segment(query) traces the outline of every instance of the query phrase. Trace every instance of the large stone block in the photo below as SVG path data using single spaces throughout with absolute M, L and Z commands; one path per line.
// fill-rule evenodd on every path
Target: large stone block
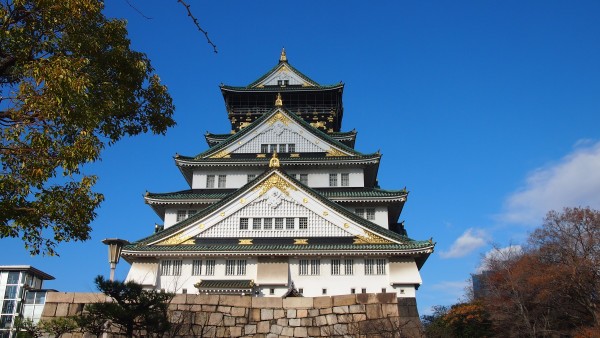
M 365 311 L 365 305 L 359 304 L 355 305 L 350 305 L 349 308 L 349 312 L 352 313 L 364 313 Z
M 267 309 L 263 308 L 262 310 L 261 308 L 261 320 L 270 320 L 274 318 L 273 315 L 273 309 Z
M 295 309 L 288 309 L 287 312 L 287 318 L 296 318 L 297 310 Z
M 222 324 L 223 317 L 224 317 L 222 313 L 214 312 L 216 313 L 210 313 L 208 323 L 208 325 L 217 325 L 217 326 Z
M 270 326 L 270 332 L 278 335 L 282 333 L 283 329 L 283 326 L 275 324 Z
M 337 315 L 333 314 L 329 314 L 325 316 L 326 320 L 328 325 L 333 325 L 338 323 L 337 319 Z
M 377 319 L 382 318 L 382 312 L 381 305 L 379 304 L 367 304 L 366 307 L 366 314 L 368 319 Z
M 328 308 L 332 306 L 332 297 L 327 296 L 324 296 L 320 297 L 314 297 L 313 300 L 313 308 L 317 309 L 324 308 Z
M 55 303 L 45 303 L 42 313 L 42 317 L 54 317 L 56 312 L 57 304 Z
M 250 321 L 253 322 L 257 322 L 261 320 L 261 309 L 257 308 L 252 308 L 254 309 L 250 309 Z
M 63 317 L 68 316 L 69 304 L 67 303 L 58 303 L 57 306 L 55 316 L 58 317 Z
M 247 335 L 253 335 L 257 333 L 256 330 L 256 325 L 254 324 L 249 324 L 244 326 L 244 334 Z
M 230 312 L 231 316 L 241 317 L 246 315 L 246 308 L 240 307 L 232 307 Z
M 219 304 L 220 296 L 218 295 L 205 295 L 207 294 L 201 295 L 187 294 L 187 303 L 190 304 L 214 305 L 215 305 Z
M 321 315 L 329 314 L 333 313 L 332 308 L 323 308 L 319 310 Z
M 318 309 L 309 309 L 308 312 L 308 316 L 313 317 L 315 317 L 319 315 L 320 314 Z
M 301 326 L 305 326 L 305 327 L 314 325 L 313 324 L 314 318 L 300 318 L 301 322 Z
M 290 309 L 288 308 L 299 309 L 304 309 L 313 308 L 313 298 L 309 297 L 291 297 L 283 299 L 283 308 Z
M 230 314 L 231 312 L 231 306 L 218 306 L 217 308 L 217 312 L 220 312 L 226 314 Z
M 397 304 L 381 304 L 382 312 L 382 316 L 385 317 L 398 317 L 398 308 Z
M 348 334 L 348 326 L 345 324 L 336 324 L 333 326 L 334 332 L 337 335 L 343 335 L 341 336 Z
M 282 308 L 283 301 L 282 298 L 278 297 L 255 297 L 251 298 L 251 306 L 247 306 L 249 307 L 256 308 Z
M 251 307 L 252 305 L 252 300 L 257 298 L 255 297 L 246 296 L 226 295 L 221 295 L 220 298 L 219 305 L 233 306 L 244 307 Z
M 320 328 L 318 327 L 308 327 L 307 330 L 308 335 L 311 337 L 316 337 L 320 336 Z
M 266 333 L 270 332 L 270 322 L 268 321 L 261 321 L 257 323 L 257 329 L 256 327 L 257 333 Z
M 85 304 L 80 303 L 78 304 L 71 304 L 69 305 L 68 316 L 74 316 L 79 314 L 82 313 L 83 309 Z
M 356 295 L 352 294 L 348 295 L 332 296 L 333 304 L 333 306 L 338 306 L 351 305 L 356 304 Z
M 362 304 L 370 304 L 379 303 L 378 299 L 377 298 L 377 294 L 369 293 L 360 293 L 362 294 L 357 294 L 356 297 L 357 303 Z
M 281 334 L 283 336 L 288 336 L 292 337 L 294 334 L 294 328 L 292 327 L 284 327 Z
M 354 323 L 364 321 L 367 319 L 366 314 L 362 313 L 358 314 L 352 314 L 353 322 L 356 322 Z
M 89 304 L 94 303 L 103 302 L 106 300 L 106 296 L 104 294 L 100 293 L 74 293 L 73 296 L 73 302 L 76 303 Z
M 286 317 L 286 314 L 284 310 L 282 309 L 275 309 L 273 315 L 274 319 L 278 319 Z
M 386 304 L 397 303 L 397 297 L 396 293 L 379 293 L 375 295 L 379 303 Z
M 314 318 L 315 322 L 315 325 L 319 326 L 323 326 L 327 325 L 327 321 L 325 316 L 324 315 L 322 316 L 318 316 Z
M 186 294 L 178 294 L 174 296 L 171 301 L 170 304 L 186 304 Z
M 306 309 L 301 309 L 297 310 L 297 312 L 296 317 L 299 318 L 304 318 L 308 316 L 308 310 Z
M 349 306 L 336 306 L 331 310 L 336 314 L 341 314 L 348 313 L 349 311 Z
M 230 327 L 231 326 L 235 326 L 236 322 L 236 318 L 235 317 L 225 316 L 223 319 L 223 325 L 226 326 Z
M 248 324 L 248 318 L 244 317 L 236 317 L 236 324 Z
M 231 337 L 240 337 L 242 334 L 242 328 L 240 327 L 229 327 L 230 331 Z
M 70 292 L 47 292 L 46 297 L 46 303 L 72 303 L 74 299 L 74 293 Z
M 296 327 L 294 330 L 294 337 L 308 337 L 307 328 L 305 327 Z
M 288 321 L 288 325 L 291 326 L 300 326 L 301 324 L 301 320 L 297 318 L 292 318 L 294 319 L 289 319 Z

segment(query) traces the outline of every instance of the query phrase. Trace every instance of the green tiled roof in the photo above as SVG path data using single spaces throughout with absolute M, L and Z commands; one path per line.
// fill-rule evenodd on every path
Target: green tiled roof
M 230 137 L 205 151 L 195 156 L 194 159 L 201 159 L 204 157 L 217 152 L 225 148 L 239 139 L 252 131 L 258 125 L 272 116 L 277 110 L 281 109 L 287 117 L 295 121 L 304 127 L 309 132 L 324 141 L 330 143 L 343 150 L 351 154 L 358 156 L 363 156 L 365 155 L 344 144 L 334 139 L 327 134 L 310 125 L 300 117 L 295 114 L 291 113 L 284 107 L 275 107 L 268 113 L 264 114 L 247 127 L 236 133 L 231 135 Z M 187 158 L 186 156 L 181 158 Z
M 385 190 L 377 188 L 371 188 L 361 187 L 359 188 L 312 188 L 318 193 L 327 198 L 378 198 L 400 197 L 408 195 L 407 190 Z M 145 197 L 157 199 L 172 200 L 184 199 L 188 200 L 193 199 L 221 199 L 236 191 L 236 189 L 188 189 L 188 190 L 166 193 L 147 193 Z
M 202 289 L 247 289 L 251 288 L 255 285 L 252 280 L 201 280 L 199 284 L 193 285 L 197 288 Z
M 300 157 L 284 157 L 284 154 L 278 154 L 281 164 L 284 165 L 289 162 L 289 163 L 311 161 L 331 161 L 342 162 L 345 160 L 378 160 L 382 155 L 377 153 L 371 154 L 362 154 L 354 156 L 326 156 L 326 153 L 322 153 L 322 156 L 318 156 L 302 157 L 302 153 L 300 153 Z M 255 162 L 268 164 L 271 157 L 257 158 L 255 154 L 251 154 L 252 157 L 246 157 L 212 158 L 205 158 L 191 157 L 179 155 L 176 159 L 197 162 L 226 162 L 230 161 L 243 160 L 244 163 L 250 163 Z
M 158 251 L 162 252 L 179 251 L 216 252 L 238 251 L 247 252 L 274 252 L 297 251 L 309 251 L 360 250 L 415 250 L 428 248 L 433 246 L 433 243 L 428 241 L 418 241 L 410 240 L 403 244 L 398 244 L 394 243 L 390 244 L 327 244 L 305 245 L 283 244 L 257 245 L 234 245 L 230 244 L 216 245 L 178 245 L 168 246 L 164 245 L 148 246 L 137 246 L 133 244 L 125 246 L 123 250 L 136 251 Z
M 353 131 L 341 132 L 337 132 L 327 133 L 327 135 L 333 138 L 346 138 L 355 137 L 357 133 L 355 130 L 351 130 Z M 223 141 L 232 136 L 232 133 L 222 134 L 207 133 L 205 134 L 205 138 L 209 138 L 214 140 L 217 141 Z
M 309 91 L 335 89 L 341 88 L 345 85 L 341 84 L 334 84 L 336 85 L 300 86 L 295 86 L 277 87 L 279 86 L 256 87 L 252 88 L 239 86 L 235 86 L 221 85 L 221 90 L 230 91 L 256 92 L 266 91 L 269 92 L 286 92 Z
M 396 240 L 404 245 L 408 242 L 414 242 L 412 239 L 384 228 L 361 217 L 351 212 L 342 206 L 334 202 L 329 200 L 313 189 L 302 184 L 298 181 L 285 173 L 276 169 L 271 169 L 262 174 L 236 191 L 220 201 L 213 204 L 190 217 L 166 229 L 149 236 L 127 246 L 126 249 L 129 250 L 145 246 L 151 242 L 157 241 L 170 235 L 184 228 L 188 225 L 214 212 L 223 205 L 237 198 L 253 187 L 275 171 L 279 173 L 314 197 L 333 210 L 347 217 L 356 223 L 379 235 Z

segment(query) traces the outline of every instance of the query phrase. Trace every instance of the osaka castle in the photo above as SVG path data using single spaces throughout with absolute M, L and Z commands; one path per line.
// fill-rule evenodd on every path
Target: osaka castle
M 126 279 L 143 284 L 146 288 L 178 293 L 203 294 L 242 294 L 260 297 L 315 296 L 360 293 L 396 293 L 398 297 L 413 297 L 422 281 L 419 272 L 436 245 L 430 240 L 412 240 L 407 234 L 399 218 L 408 194 L 406 190 L 386 190 L 378 186 L 377 176 L 382 155 L 378 152 L 364 153 L 355 149 L 356 130 L 342 131 L 344 84 L 321 85 L 291 66 L 283 49 L 277 65 L 248 86 L 220 85 L 231 130 L 227 134 L 209 133 L 204 135 L 209 149 L 192 156 L 175 155 L 174 160 L 191 189 L 172 192 L 146 193 L 145 201 L 163 221 L 163 225 L 156 225 L 153 233 L 124 247 L 121 256 L 132 265 Z

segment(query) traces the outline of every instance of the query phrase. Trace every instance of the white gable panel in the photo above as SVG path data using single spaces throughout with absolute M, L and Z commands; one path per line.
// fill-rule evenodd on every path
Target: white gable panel
M 314 86 L 308 82 L 298 75 L 285 65 L 283 65 L 279 70 L 272 74 L 255 86 L 257 87 L 264 86 L 274 86 L 279 85 L 279 81 L 288 81 L 288 85 L 293 85 Z
M 243 140 L 242 145 L 233 151 L 233 153 L 261 153 L 261 144 L 295 144 L 295 152 L 324 152 L 328 150 L 328 147 L 323 143 L 316 144 L 316 140 L 310 140 L 305 136 L 306 132 L 299 130 L 297 125 L 287 126 L 283 123 L 279 121 L 263 131 L 254 135 L 247 141 Z
M 346 231 L 341 227 L 333 224 L 304 206 L 296 203 L 295 201 L 282 199 L 279 205 L 273 208 L 274 204 L 268 199 L 265 199 L 251 204 L 242 209 L 198 235 L 199 238 L 240 237 L 248 238 L 265 237 L 330 237 L 351 236 L 353 235 Z M 252 220 L 249 220 L 249 230 L 239 230 L 240 218 L 267 218 L 295 218 L 295 224 L 294 229 L 284 229 L 279 230 L 271 229 L 252 230 Z M 297 219 L 305 216 L 308 220 L 308 229 L 299 229 Z

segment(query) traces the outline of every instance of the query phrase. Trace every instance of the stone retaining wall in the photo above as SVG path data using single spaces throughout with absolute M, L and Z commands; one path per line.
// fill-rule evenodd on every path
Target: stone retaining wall
M 220 295 L 175 295 L 169 306 L 171 320 L 174 324 L 171 336 L 184 337 L 363 337 L 420 337 L 420 324 L 414 298 L 403 298 L 397 299 L 395 293 L 382 293 L 380 294 L 358 294 L 324 297 L 293 297 L 287 298 Z M 54 292 L 48 293 L 41 320 L 56 317 L 77 315 L 83 311 L 85 304 L 106 301 L 108 297 L 95 293 L 69 293 Z M 82 337 L 81 332 L 63 336 Z

